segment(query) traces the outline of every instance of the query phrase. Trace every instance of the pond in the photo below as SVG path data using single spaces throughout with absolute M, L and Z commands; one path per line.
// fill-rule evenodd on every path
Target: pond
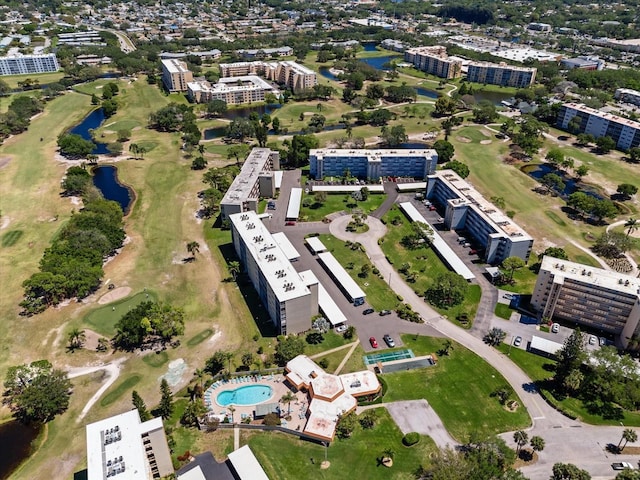
M 427 89 L 423 87 L 412 87 L 417 91 L 418 95 L 420 95 L 425 96 L 432 99 L 436 99 L 439 98 L 439 94 L 435 91 Z
M 128 214 L 129 208 L 134 195 L 132 191 L 119 182 L 117 176 L 117 168 L 113 166 L 101 166 L 93 169 L 93 183 L 101 192 L 105 199 L 115 201 L 119 203 L 125 215 Z
M 513 97 L 513 94 L 491 91 L 478 91 L 473 93 L 472 95 L 477 103 L 483 100 L 487 100 L 491 102 L 497 106 L 501 105 L 501 102 L 508 99 Z
M 83 119 L 81 123 L 70 129 L 69 133 L 80 135 L 83 139 L 92 141 L 97 144 L 92 153 L 95 154 L 109 154 L 110 152 L 107 148 L 107 144 L 96 142 L 92 137 L 90 131 L 96 129 L 102 124 L 106 117 L 102 108 L 98 108 L 93 111 Z
M 252 112 L 256 112 L 260 116 L 264 114 L 268 114 L 270 115 L 283 105 L 277 104 L 261 104 L 254 106 L 247 106 L 236 108 L 229 109 L 222 117 L 227 119 L 232 120 L 239 118 L 248 118 Z
M 399 148 L 406 149 L 414 149 L 418 150 L 427 149 L 430 147 L 425 143 L 419 142 L 407 142 L 399 145 Z
M 396 61 L 402 60 L 402 56 L 396 55 L 385 55 L 385 56 L 366 58 L 359 59 L 360 61 L 369 65 L 379 70 L 387 71 L 390 69 L 387 67 L 383 67 L 384 64 L 389 63 L 395 60 Z
M 24 425 L 16 420 L 0 424 L 0 453 L 0 479 L 9 478 L 10 474 L 25 460 L 33 453 L 33 442 L 39 435 L 40 429 Z
M 368 42 L 362 44 L 363 47 L 365 52 L 373 52 L 377 51 L 377 44 L 374 42 Z
M 526 165 L 520 168 L 522 171 L 533 178 L 539 181 L 547 174 L 554 173 L 560 176 L 565 185 L 565 189 L 559 194 L 563 196 L 567 196 L 578 191 L 582 192 L 602 200 L 602 197 L 595 188 L 577 181 L 572 177 L 570 177 L 565 174 L 554 169 L 551 165 L 544 163 L 545 164 L 531 165 Z
M 215 127 L 204 130 L 203 134 L 205 140 L 212 140 L 218 138 L 224 138 L 226 131 L 226 127 L 223 126 L 219 127 Z M 338 130 L 344 129 L 347 127 L 342 124 L 337 124 L 333 125 L 327 125 L 321 130 L 322 132 Z M 280 135 L 301 135 L 315 132 L 308 131 L 306 132 L 301 130 L 299 131 L 289 131 L 286 133 L 280 131 Z M 274 130 L 269 130 L 269 135 L 275 135 Z
M 328 79 L 336 81 L 339 81 L 337 76 L 330 72 L 330 67 L 320 67 L 319 71 L 321 75 Z

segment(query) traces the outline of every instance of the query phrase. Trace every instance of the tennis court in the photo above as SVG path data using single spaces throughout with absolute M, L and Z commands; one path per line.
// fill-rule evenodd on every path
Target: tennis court
M 366 366 L 378 364 L 378 362 L 382 363 L 387 362 L 412 358 L 416 357 L 411 349 L 407 349 L 395 351 L 368 355 L 363 356 L 364 361 Z

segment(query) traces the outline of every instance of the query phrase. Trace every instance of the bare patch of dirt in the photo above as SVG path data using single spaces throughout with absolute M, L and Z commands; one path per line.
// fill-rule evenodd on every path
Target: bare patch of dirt
M 0 225 L 0 230 L 4 229 L 8 227 L 11 221 L 10 217 L 6 216 L 5 215 L 2 219 L 2 223 Z
M 0 169 L 5 167 L 11 161 L 11 157 L 5 156 L 7 157 L 0 157 Z
M 456 136 L 456 140 L 462 143 L 471 143 L 472 141 L 472 140 L 466 137 L 462 136 Z
M 92 330 L 88 329 L 84 329 L 85 336 L 85 340 L 83 348 L 87 350 L 95 351 L 98 346 L 98 341 L 102 336 Z
M 97 303 L 100 304 L 106 304 L 118 300 L 127 296 L 131 293 L 131 287 L 125 286 L 127 287 L 120 287 L 110 291 L 102 296 L 100 298 Z

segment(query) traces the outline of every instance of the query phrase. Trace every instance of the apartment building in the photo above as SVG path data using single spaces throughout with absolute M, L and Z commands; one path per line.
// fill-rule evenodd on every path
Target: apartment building
M 640 106 L 640 91 L 630 89 L 622 88 L 618 88 L 615 93 L 614 98 L 621 102 L 628 103 Z
M 328 176 L 342 176 L 347 169 L 352 176 L 377 180 L 381 177 L 390 176 L 410 177 L 424 179 L 429 175 L 435 172 L 438 158 L 436 151 L 431 149 L 420 150 L 386 149 L 372 150 L 358 149 L 354 150 L 344 149 L 312 149 L 309 156 L 310 168 L 310 176 L 316 179 L 321 179 Z
M 562 105 L 559 111 L 557 119 L 557 126 L 562 129 L 568 130 L 571 122 L 571 130 L 575 133 L 585 133 L 593 135 L 596 138 L 607 136 L 611 137 L 616 143 L 617 148 L 621 150 L 627 150 L 631 148 L 640 146 L 640 123 L 619 116 L 593 109 L 581 104 L 571 103 L 567 103 Z M 572 121 L 576 117 L 580 119 L 580 123 Z
M 469 62 L 467 69 L 467 80 L 471 82 L 523 88 L 527 88 L 534 83 L 537 71 L 537 68 L 532 68 L 509 65 L 503 62 L 498 64 L 487 62 Z
M 239 62 L 219 65 L 221 77 L 233 77 L 251 75 L 257 75 L 286 86 L 291 89 L 294 93 L 311 88 L 317 84 L 317 77 L 314 71 L 295 62 L 291 61 L 270 62 L 257 61 L 253 62 Z
M 283 335 L 308 331 L 311 326 L 311 317 L 318 313 L 318 280 L 307 281 L 295 270 L 286 254 L 254 211 L 247 211 L 230 215 L 232 239 L 235 250 L 262 303 L 262 308 L 266 309 L 278 333 Z
M 177 59 L 166 59 L 161 60 L 162 70 L 162 80 L 165 87 L 169 92 L 184 92 L 188 90 L 188 84 L 193 81 L 193 74 L 188 68 L 187 63 Z
M 540 318 L 553 318 L 573 322 L 620 336 L 621 343 L 625 348 L 632 337 L 640 335 L 640 279 L 624 274 L 545 256 L 542 261 L 535 288 L 532 296 L 531 305 L 537 311 Z
M 486 262 L 492 264 L 499 264 L 508 257 L 515 256 L 520 258 L 527 262 L 532 249 L 533 239 L 519 226 L 485 198 L 473 187 L 452 170 L 440 170 L 427 177 L 426 197 L 437 205 L 445 209 L 444 217 L 444 224 L 447 229 L 464 230 L 473 240 L 481 245 L 484 250 L 484 257 Z
M 141 422 L 137 408 L 121 414 L 86 425 L 87 455 L 87 480 L 102 480 L 113 477 L 119 480 L 143 480 L 159 479 L 174 473 L 171 457 L 161 417 L 155 418 L 145 422 Z
M 271 93 L 279 97 L 280 91 L 259 77 L 254 75 L 222 78 L 215 84 L 205 81 L 201 81 L 191 82 L 187 84 L 188 97 L 193 101 L 197 103 L 207 103 L 214 99 L 224 101 L 229 105 L 233 105 L 257 102 L 264 102 L 266 94 Z
M 249 211 L 257 211 L 258 204 L 261 197 L 274 197 L 276 189 L 276 183 L 274 171 L 280 169 L 279 158 L 279 153 L 266 148 L 254 148 L 250 153 L 244 163 L 240 172 L 235 178 L 221 201 L 221 211 L 223 219 L 228 219 L 231 214 Z
M 428 46 L 426 47 L 417 47 L 406 50 L 404 54 L 405 61 L 412 63 L 416 69 L 435 75 L 442 78 L 451 79 L 460 77 L 462 73 L 462 65 L 463 61 L 461 58 L 447 55 L 445 46 Z
M 248 60 L 257 59 L 280 56 L 280 57 L 284 57 L 293 55 L 293 49 L 287 45 L 283 47 L 272 48 L 256 49 L 244 49 L 238 50 L 235 52 L 244 59 Z
M 21 54 L 8 56 L 0 57 L 0 75 L 34 74 L 39 73 L 56 72 L 60 68 L 55 54 L 44 54 L 22 55 Z

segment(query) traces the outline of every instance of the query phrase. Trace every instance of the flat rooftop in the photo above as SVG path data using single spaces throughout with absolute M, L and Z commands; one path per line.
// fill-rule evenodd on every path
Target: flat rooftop
M 299 258 L 301 256 L 297 250 L 289 240 L 284 232 L 278 232 L 271 234 L 273 238 L 283 251 L 289 260 L 291 261 Z
M 240 480 L 269 480 L 263 469 L 248 445 L 245 445 L 229 454 L 228 457 Z
M 606 119 L 612 122 L 631 127 L 636 129 L 640 129 L 640 122 L 632 121 L 632 120 L 609 113 L 604 112 L 588 107 L 585 105 L 577 103 L 566 103 L 562 105 L 590 115 L 596 116 L 600 118 Z
M 260 174 L 271 172 L 269 165 L 269 159 L 271 154 L 278 153 L 266 148 L 254 148 L 247 157 L 242 167 L 240 172 L 235 178 L 222 199 L 220 204 L 236 204 L 241 205 L 250 198 L 252 198 L 251 193 L 257 182 Z
M 603 269 L 559 259 L 549 256 L 545 256 L 541 264 L 541 270 L 546 270 L 552 273 L 556 276 L 561 276 L 566 279 L 570 279 L 602 288 L 624 293 L 631 296 L 640 296 L 640 278 L 613 271 Z
M 220 78 L 218 82 L 213 84 L 207 81 L 198 81 L 188 83 L 188 87 L 194 91 L 203 91 L 217 93 L 228 93 L 258 90 L 263 90 L 278 91 L 277 89 L 264 80 L 257 76 L 253 75 L 245 75 L 247 76 L 229 77 Z
M 231 214 L 229 218 L 236 231 L 242 238 L 247 248 L 247 252 L 253 257 L 278 300 L 282 302 L 302 296 L 311 294 L 306 284 L 294 268 L 284 252 L 267 228 L 253 211 Z
M 365 298 L 366 294 L 358 285 L 349 274 L 335 258 L 331 252 L 319 252 L 318 257 L 334 277 L 341 286 L 345 289 L 352 300 L 358 298 Z
M 318 288 L 318 305 L 327 320 L 334 326 L 345 323 L 348 319 L 324 287 L 311 270 L 307 270 L 299 273 L 308 286 L 317 284 Z M 310 237 L 316 239 L 316 237 Z
M 189 70 L 185 62 L 175 59 L 165 59 L 161 61 L 169 73 L 181 73 L 188 72 Z
M 497 234 L 501 232 L 513 240 L 532 240 L 532 238 L 518 225 L 495 206 L 487 200 L 470 184 L 464 180 L 456 173 L 452 170 L 440 170 L 429 176 L 429 178 L 436 177 L 445 183 L 454 193 L 458 198 L 448 200 L 455 205 L 467 204 L 472 208 L 493 227 Z
M 437 156 L 437 152 L 432 149 L 354 149 L 339 149 L 327 148 L 325 149 L 310 149 L 310 156 L 314 156 L 319 158 L 328 157 L 363 157 L 367 158 L 369 162 L 381 162 L 383 158 L 406 158 L 410 157 L 421 158 L 426 158 L 430 159 Z
M 298 187 L 293 187 L 291 190 L 288 203 L 286 215 L 286 219 L 293 219 L 297 220 L 299 216 L 300 209 L 302 197 L 302 189 Z

